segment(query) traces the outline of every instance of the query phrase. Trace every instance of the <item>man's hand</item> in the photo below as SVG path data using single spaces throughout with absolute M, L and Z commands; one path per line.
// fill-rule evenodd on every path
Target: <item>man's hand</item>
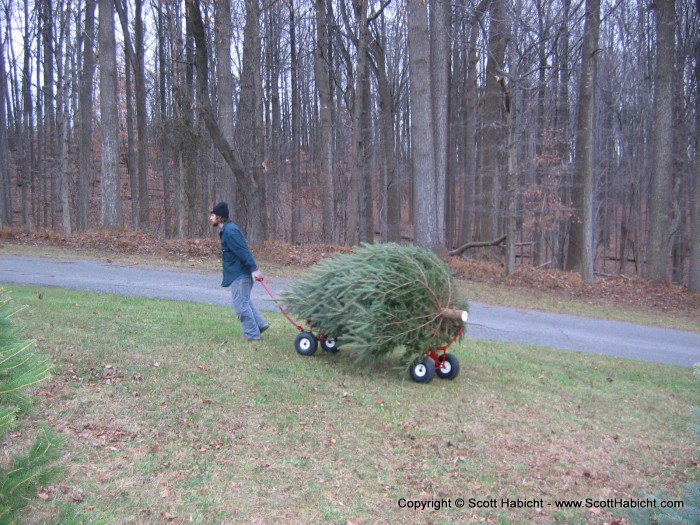
M 263 279 L 263 275 L 261 271 L 256 269 L 252 273 L 252 278 L 256 281 L 262 281 Z

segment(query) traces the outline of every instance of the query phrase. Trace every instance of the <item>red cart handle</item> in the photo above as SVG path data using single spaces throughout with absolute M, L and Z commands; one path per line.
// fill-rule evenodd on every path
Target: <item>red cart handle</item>
M 295 326 L 300 332 L 304 331 L 303 327 L 296 323 L 287 313 L 275 297 L 270 289 L 265 283 L 263 278 L 256 278 L 256 281 L 260 282 L 260 283 L 264 288 L 273 301 L 277 306 L 281 312 L 291 324 Z

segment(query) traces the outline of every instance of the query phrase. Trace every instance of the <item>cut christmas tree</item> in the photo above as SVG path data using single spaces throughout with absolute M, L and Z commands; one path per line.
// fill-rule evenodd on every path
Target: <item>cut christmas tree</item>
M 283 297 L 284 304 L 291 313 L 307 320 L 327 350 L 336 350 L 334 343 L 346 350 L 360 363 L 370 366 L 396 351 L 401 353 L 403 361 L 418 360 L 422 363 L 427 351 L 450 344 L 465 322 L 467 315 L 457 297 L 457 290 L 454 279 L 448 267 L 434 253 L 420 248 L 390 244 L 364 244 L 355 248 L 352 253 L 332 257 L 319 263 Z M 304 339 L 300 353 L 314 353 L 316 341 L 311 341 L 309 334 L 302 333 L 298 338 Z M 452 366 L 450 373 L 441 377 L 455 377 L 458 370 L 455 360 L 444 366 Z M 426 382 L 430 380 L 434 372 L 427 370 L 429 377 Z M 437 367 L 442 370 L 443 355 Z

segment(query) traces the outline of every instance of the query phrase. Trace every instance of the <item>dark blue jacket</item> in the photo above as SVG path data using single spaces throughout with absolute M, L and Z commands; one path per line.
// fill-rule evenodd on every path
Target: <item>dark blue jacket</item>
M 222 286 L 227 287 L 235 280 L 245 277 L 251 277 L 251 273 L 257 269 L 257 265 L 242 233 L 238 226 L 232 222 L 225 222 L 222 227 L 220 234 L 222 255 L 223 277 Z

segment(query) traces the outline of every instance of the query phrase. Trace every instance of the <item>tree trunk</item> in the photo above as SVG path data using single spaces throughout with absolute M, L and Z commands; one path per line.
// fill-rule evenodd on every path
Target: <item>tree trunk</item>
M 236 144 L 240 150 L 245 174 L 245 178 L 240 181 L 243 195 L 246 221 L 243 225 L 249 242 L 255 244 L 263 241 L 266 237 L 267 223 L 264 179 L 261 172 L 262 166 L 262 119 L 260 114 L 262 103 L 262 83 L 260 74 L 261 62 L 259 7 L 259 0 L 245 0 L 246 11 L 240 84 L 240 95 L 235 130 Z
M 569 269 L 578 269 L 584 282 L 592 282 L 594 278 L 595 247 L 594 238 L 594 187 L 593 144 L 594 98 L 596 71 L 596 55 L 598 48 L 600 17 L 600 0 L 586 0 L 586 12 L 582 53 L 581 77 L 579 83 L 579 95 L 577 125 L 577 137 L 575 157 L 575 176 L 578 180 L 574 188 L 574 205 L 578 215 L 574 217 L 570 241 L 568 263 Z
M 57 130 L 59 145 L 59 177 L 58 181 L 60 205 L 62 218 L 62 231 L 65 238 L 70 238 L 72 234 L 71 185 L 71 173 L 69 165 L 70 135 L 69 130 L 70 92 L 71 84 L 67 79 L 70 74 L 70 56 L 68 52 L 63 57 L 63 46 L 58 45 L 56 56 L 59 92 L 57 99 Z M 61 40 L 69 38 L 71 33 L 71 17 L 67 16 L 61 22 Z M 69 7 L 65 12 L 71 12 Z
M 414 226 L 415 231 L 414 242 L 417 246 L 435 251 L 445 247 L 440 244 L 439 227 L 437 216 L 437 202 L 435 178 L 434 145 L 430 68 L 429 29 L 427 7 L 423 0 L 408 0 L 408 33 L 411 133 L 411 147 L 414 187 L 413 192 Z
M 507 170 L 506 193 L 506 203 L 507 207 L 506 228 L 507 235 L 506 244 L 506 251 L 505 272 L 507 276 L 514 275 L 516 267 L 516 252 L 515 237 L 517 222 L 517 201 L 519 189 L 518 185 L 517 160 L 517 150 L 515 142 L 516 132 L 516 125 L 515 118 L 516 114 L 514 106 L 518 94 L 508 93 L 509 88 L 504 85 L 504 95 L 507 102 L 504 109 L 505 121 L 507 132 Z
M 691 206 L 691 235 L 690 244 L 691 248 L 690 259 L 690 267 L 688 288 L 690 292 L 700 292 L 700 89 L 696 89 L 695 148 L 695 160 L 694 181 Z M 696 85 L 700 86 L 700 42 L 697 42 L 695 48 L 695 69 Z M 698 10 L 700 13 L 700 5 L 698 5 Z
M 223 135 L 230 144 L 234 144 L 234 124 L 235 120 L 232 66 L 231 65 L 231 37 L 232 33 L 231 0 L 217 0 L 215 4 L 216 8 L 216 16 L 214 21 L 215 41 L 217 61 L 218 120 Z M 215 201 L 224 200 L 234 209 L 238 206 L 235 177 L 230 167 L 226 163 L 221 174 Z
M 670 208 L 672 193 L 673 155 L 673 85 L 675 57 L 675 0 L 663 0 L 656 3 L 656 23 L 657 39 L 655 80 L 656 84 L 655 100 L 654 151 L 649 209 L 649 232 L 647 277 L 654 281 L 665 281 L 668 276 L 668 264 L 670 252 Z
M 270 215 L 269 234 L 274 239 L 278 239 L 279 206 L 280 192 L 280 185 L 282 181 L 282 143 L 283 139 L 280 94 L 281 51 L 280 36 L 283 29 L 281 20 L 282 16 L 282 7 L 279 3 L 267 10 L 268 16 L 266 33 L 268 42 L 266 51 L 267 61 L 269 113 L 269 129 L 268 133 L 269 153 L 268 160 L 265 165 L 266 169 L 266 176 L 269 182 L 268 187 L 268 196 L 270 203 Z
M 132 74 L 133 70 L 133 63 L 132 59 L 133 53 L 127 18 L 129 12 L 125 12 L 128 4 L 121 6 L 119 1 L 115 2 L 122 21 L 124 39 L 125 61 L 124 65 L 125 73 L 126 122 L 127 142 L 127 170 L 129 179 L 131 218 L 131 226 L 133 230 L 138 230 L 138 203 L 139 199 L 136 149 L 135 144 L 136 140 L 134 126 L 134 102 Z
M 196 45 L 196 57 L 193 62 L 197 70 L 197 88 L 198 104 L 202 118 L 214 145 L 232 170 L 237 180 L 242 181 L 245 191 L 256 193 L 260 201 L 250 201 L 251 207 L 264 201 L 264 186 L 258 174 L 261 164 L 258 151 L 260 131 L 259 121 L 254 129 L 248 130 L 253 140 L 250 144 L 254 151 L 246 153 L 254 156 L 254 162 L 258 162 L 253 175 L 247 175 L 246 166 L 238 149 L 231 146 L 223 134 L 216 119 L 208 91 L 208 47 L 199 0 L 187 4 L 188 16 L 193 39 Z M 247 118 L 258 120 L 261 87 L 259 74 L 248 80 L 249 86 L 241 86 L 242 107 L 249 107 Z M 246 50 L 244 45 L 243 67 L 259 71 L 259 44 L 256 51 L 253 43 L 253 50 Z M 258 242 L 260 231 L 263 235 L 266 227 L 263 216 L 257 216 L 259 223 L 253 226 L 256 230 L 249 234 L 251 243 Z M 257 6 L 255 0 L 251 0 L 251 4 L 246 6 L 256 10 L 249 22 L 254 27 L 258 27 Z M 255 74 L 247 70 L 241 76 L 250 76 Z M 245 110 L 239 111 L 239 123 L 241 119 L 241 111 L 245 115 Z M 265 213 L 263 207 L 259 213 Z M 247 27 L 246 32 L 253 30 Z M 240 136 L 237 130 L 235 136 Z M 257 93 L 250 92 L 256 89 Z
M 172 234 L 171 219 L 172 211 L 170 201 L 170 187 L 171 177 L 166 154 L 169 148 L 168 133 L 166 129 L 166 123 L 168 119 L 167 106 L 166 73 L 166 22 L 163 10 L 164 6 L 160 2 L 157 6 L 157 38 L 159 74 L 158 89 L 159 97 L 160 139 L 159 143 L 160 147 L 160 172 L 162 180 L 163 200 L 163 228 L 166 239 Z
M 301 184 L 300 175 L 300 125 L 299 121 L 300 103 L 300 97 L 298 83 L 298 60 L 296 38 L 296 17 L 294 1 L 289 0 L 290 16 L 290 53 L 291 69 L 290 73 L 291 79 L 291 106 L 292 163 L 291 168 L 292 172 L 291 211 L 290 242 L 296 245 L 300 240 L 301 216 L 300 188 Z
M 96 0 L 86 0 L 85 9 L 85 15 L 84 34 L 82 38 L 82 70 L 80 75 L 79 102 L 79 124 L 80 146 L 77 202 L 76 225 L 78 229 L 87 229 L 89 225 L 89 191 L 90 177 L 92 168 L 93 100 L 94 54 L 95 13 Z
M 352 105 L 352 169 L 347 210 L 347 245 L 354 245 L 363 240 L 363 235 L 361 231 L 361 209 L 360 205 L 361 191 L 360 187 L 364 182 L 366 169 L 364 154 L 366 135 L 363 123 L 364 107 L 365 101 L 364 92 L 367 76 L 367 49 L 369 36 L 367 15 L 368 9 L 368 2 L 360 0 L 355 3 L 358 32 L 356 44 L 357 52 Z
M 373 55 L 375 60 L 375 74 L 377 81 L 379 120 L 381 140 L 382 204 L 382 242 L 400 242 L 401 226 L 400 184 L 396 161 L 396 148 L 393 122 L 394 108 L 392 91 L 386 69 L 385 53 L 381 43 L 375 40 L 372 46 Z
M 460 227 L 461 234 L 460 238 L 462 245 L 471 242 L 473 238 L 474 209 L 477 157 L 476 156 L 476 139 L 478 95 L 477 46 L 477 39 L 481 29 L 480 20 L 483 15 L 483 7 L 477 11 L 470 23 L 470 40 L 467 52 L 467 69 L 465 83 L 465 95 L 462 110 L 465 130 L 463 142 L 464 172 L 463 179 Z
M 564 182 L 568 181 L 570 172 L 568 159 L 569 155 L 569 94 L 570 74 L 569 56 L 570 52 L 569 35 L 570 0 L 563 0 L 562 20 L 559 35 L 559 44 L 557 48 L 556 62 L 559 72 L 557 80 L 558 88 L 556 100 L 555 122 L 554 127 L 556 139 L 557 156 L 561 164 L 562 178 Z M 554 236 L 554 246 L 552 251 L 557 261 L 556 267 L 564 269 L 566 260 L 566 243 L 570 222 L 569 217 L 561 216 L 558 225 L 558 234 Z M 569 190 L 566 183 L 559 182 L 559 202 L 570 203 Z
M 370 80 L 367 51 L 365 51 L 364 81 L 362 83 L 361 95 L 363 99 L 360 120 L 361 132 L 363 136 L 360 154 L 362 158 L 360 164 L 361 168 L 361 183 L 359 204 L 360 242 L 374 242 L 374 220 L 373 171 L 371 163 L 372 139 L 372 125 L 370 91 Z
M 544 159 L 546 138 L 545 134 L 546 120 L 545 110 L 546 106 L 546 91 L 547 85 L 546 72 L 548 67 L 547 44 L 550 39 L 548 34 L 549 25 L 544 12 L 545 6 L 550 3 L 546 0 L 538 0 L 537 4 L 538 24 L 538 29 L 541 39 L 538 45 L 538 73 L 537 96 L 536 145 L 536 187 L 542 191 L 545 178 L 545 164 Z M 543 214 L 548 211 L 538 205 L 534 211 L 534 243 L 532 249 L 532 265 L 539 266 L 545 262 L 546 252 L 546 238 L 544 229 L 542 225 Z
M 40 18 L 44 61 L 43 68 L 43 84 L 41 90 L 43 94 L 43 144 L 44 148 L 43 155 L 44 163 L 43 178 L 46 202 L 44 209 L 50 214 L 45 221 L 45 225 L 49 224 L 50 218 L 50 228 L 55 229 L 57 225 L 57 217 L 60 198 L 57 161 L 56 109 L 54 87 L 55 56 L 54 41 L 54 16 L 53 5 L 50 0 L 42 0 L 39 2 L 40 8 Z M 48 191 L 45 190 L 48 182 Z
M 337 243 L 337 236 L 335 220 L 336 216 L 334 194 L 333 128 L 331 90 L 331 80 L 329 64 L 330 44 L 328 33 L 326 10 L 326 0 L 315 0 L 316 40 L 314 58 L 314 73 L 316 88 L 318 92 L 320 107 L 319 139 L 321 182 L 322 240 L 327 243 Z
M 499 213 L 500 209 L 499 198 L 500 175 L 503 169 L 504 150 L 503 146 L 506 142 L 506 136 L 503 124 L 503 94 L 498 80 L 503 76 L 507 27 L 504 0 L 492 0 L 490 11 L 490 22 L 488 42 L 488 56 L 486 70 L 485 90 L 483 105 L 483 124 L 484 128 L 483 149 L 482 204 L 481 237 L 486 239 L 498 236 L 499 230 Z
M 12 211 L 11 184 L 9 160 L 9 146 L 7 133 L 8 127 L 5 102 L 7 95 L 7 79 L 5 67 L 5 57 L 4 38 L 0 37 L 0 228 L 7 226 L 12 226 Z
M 100 225 L 107 229 L 119 228 L 123 227 L 123 220 L 120 189 L 119 162 L 117 88 L 116 49 L 113 4 L 112 0 L 99 0 L 99 41 L 101 134 L 102 138 L 101 173 L 100 181 L 101 195 Z
M 144 27 L 142 13 L 143 0 L 135 0 L 134 25 L 135 66 L 134 64 L 135 79 L 136 111 L 138 138 L 138 223 L 140 231 L 148 231 L 150 224 L 150 199 L 148 183 L 149 145 L 147 118 L 147 101 L 145 71 Z
M 190 237 L 197 233 L 201 217 L 206 217 L 198 203 L 198 198 L 202 190 L 206 185 L 202 178 L 202 170 L 197 169 L 199 165 L 198 156 L 200 149 L 195 142 L 184 146 L 182 155 L 181 190 L 184 235 Z M 192 138 L 199 136 L 195 107 L 199 103 L 199 94 L 198 90 L 201 74 L 197 69 L 199 65 L 198 48 L 196 50 L 195 35 L 196 30 L 192 16 L 186 17 L 184 46 L 185 56 L 184 80 L 181 84 L 182 93 L 181 97 L 182 105 L 182 114 Z
M 435 164 L 435 184 L 437 223 L 437 238 L 435 242 L 442 248 L 447 248 L 446 233 L 447 172 L 448 134 L 449 117 L 448 112 L 449 90 L 450 50 L 449 32 L 450 28 L 450 4 L 442 0 L 430 0 L 430 75 L 432 102 L 432 118 L 435 154 L 434 158 Z
M 34 125 L 32 108 L 31 81 L 31 62 L 29 53 L 25 53 L 22 74 L 22 101 L 23 127 L 21 140 L 21 150 L 20 169 L 22 184 L 21 198 L 22 202 L 22 217 L 21 224 L 27 226 L 32 224 L 33 215 L 32 211 L 33 199 L 30 201 L 33 184 L 32 168 L 34 157 Z M 25 31 L 23 35 L 24 48 L 29 50 L 29 0 L 24 0 L 24 20 Z

